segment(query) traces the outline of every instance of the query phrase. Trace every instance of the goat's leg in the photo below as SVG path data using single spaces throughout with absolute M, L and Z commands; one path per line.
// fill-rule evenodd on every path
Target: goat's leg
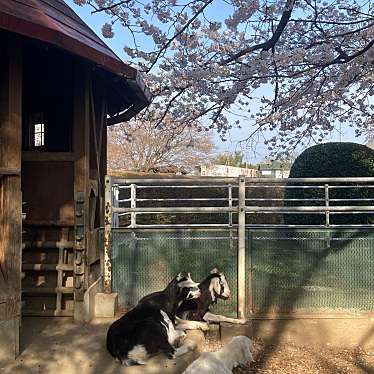
M 205 322 L 194 321 L 181 319 L 178 317 L 176 317 L 176 324 L 177 322 L 176 329 L 179 330 L 192 330 L 199 329 L 203 331 L 208 331 L 209 329 L 209 327 L 207 323 Z
M 174 359 L 187 353 L 194 350 L 196 348 L 196 344 L 192 341 L 187 341 L 180 347 L 176 348 L 169 344 L 169 342 L 165 341 L 161 344 L 160 348 L 163 353 L 170 359 Z
M 204 315 L 203 319 L 207 322 L 211 323 L 215 323 L 226 322 L 234 324 L 246 324 L 248 320 L 244 319 L 239 319 L 231 318 L 220 315 L 216 315 L 212 313 L 208 312 Z
M 185 331 L 181 329 L 175 328 L 174 333 L 173 339 L 171 343 L 170 343 L 174 348 L 182 345 L 182 343 L 184 340 L 186 336 L 186 335 Z
M 180 347 L 175 349 L 172 358 L 174 359 L 183 355 L 189 352 L 194 350 L 196 347 L 196 343 L 195 343 L 192 341 L 187 341 Z

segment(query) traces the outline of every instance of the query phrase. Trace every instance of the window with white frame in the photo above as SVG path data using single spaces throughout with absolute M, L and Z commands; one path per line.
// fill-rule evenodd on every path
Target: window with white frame
M 39 149 L 43 148 L 45 145 L 45 125 L 43 113 L 35 113 L 31 115 L 31 121 L 30 125 L 31 129 L 30 133 L 31 137 L 30 141 L 31 145 L 32 148 Z
M 34 124 L 34 147 L 43 147 L 44 145 L 44 123 L 36 123 L 38 124 Z

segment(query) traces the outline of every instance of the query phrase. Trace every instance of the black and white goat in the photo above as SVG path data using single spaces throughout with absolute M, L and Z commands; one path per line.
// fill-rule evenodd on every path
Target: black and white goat
M 187 343 L 176 349 L 176 343 L 186 334 L 174 328 L 174 322 L 177 309 L 183 301 L 193 299 L 200 296 L 200 291 L 197 284 L 191 278 L 190 273 L 186 276 L 178 274 L 168 285 L 163 291 L 153 293 L 142 298 L 135 307 L 111 325 L 107 333 L 107 349 L 112 356 L 120 360 L 123 365 L 144 364 L 149 356 L 159 352 L 163 352 L 170 358 L 175 358 L 195 348 L 193 344 Z
M 212 323 L 227 322 L 237 324 L 244 324 L 248 321 L 244 319 L 236 319 L 214 314 L 209 311 L 211 306 L 216 303 L 218 299 L 229 299 L 231 292 L 225 276 L 223 273 L 214 268 L 210 273 L 203 281 L 199 283 L 199 287 L 201 294 L 198 298 L 183 301 L 179 308 L 178 308 L 176 321 L 177 323 L 177 329 L 184 330 L 195 329 L 208 330 L 208 323 Z

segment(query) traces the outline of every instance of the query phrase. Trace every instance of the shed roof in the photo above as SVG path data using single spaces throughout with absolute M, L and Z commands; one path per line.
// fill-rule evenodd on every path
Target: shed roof
M 51 44 L 90 61 L 103 69 L 121 77 L 135 94 L 136 98 L 133 103 L 126 103 L 131 105 L 131 115 L 136 114 L 149 103 L 150 94 L 143 81 L 141 74 L 134 68 L 124 63 L 78 16 L 63 0 L 0 0 L 0 28 L 15 33 Z M 120 120 L 126 120 L 126 116 L 122 116 Z

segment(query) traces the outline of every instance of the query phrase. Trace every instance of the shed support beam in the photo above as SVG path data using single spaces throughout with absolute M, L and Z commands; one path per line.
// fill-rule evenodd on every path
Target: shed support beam
M 3 174 L 0 178 L 0 348 L 0 363 L 9 360 L 14 360 L 19 353 L 19 331 L 21 284 L 21 230 L 22 219 L 21 212 L 22 203 L 21 190 L 21 179 L 19 174 L 15 173 Z M 22 67 L 21 44 L 18 38 L 11 36 L 1 41 L 0 76 L 0 169 L 20 171 L 21 167 L 22 97 Z
M 76 210 L 75 225 L 74 270 L 74 320 L 83 322 L 87 319 L 84 301 L 84 293 L 87 288 L 87 281 L 88 277 L 87 270 L 87 224 L 89 221 L 88 213 L 89 167 L 89 161 L 90 117 L 89 86 L 90 74 L 86 65 L 82 64 L 77 64 L 75 68 L 74 77 L 74 119 L 73 142 L 74 151 L 76 158 L 74 166 L 74 198 L 76 202 L 75 207 L 79 206 L 79 211 Z M 84 215 L 78 217 L 80 214 Z

